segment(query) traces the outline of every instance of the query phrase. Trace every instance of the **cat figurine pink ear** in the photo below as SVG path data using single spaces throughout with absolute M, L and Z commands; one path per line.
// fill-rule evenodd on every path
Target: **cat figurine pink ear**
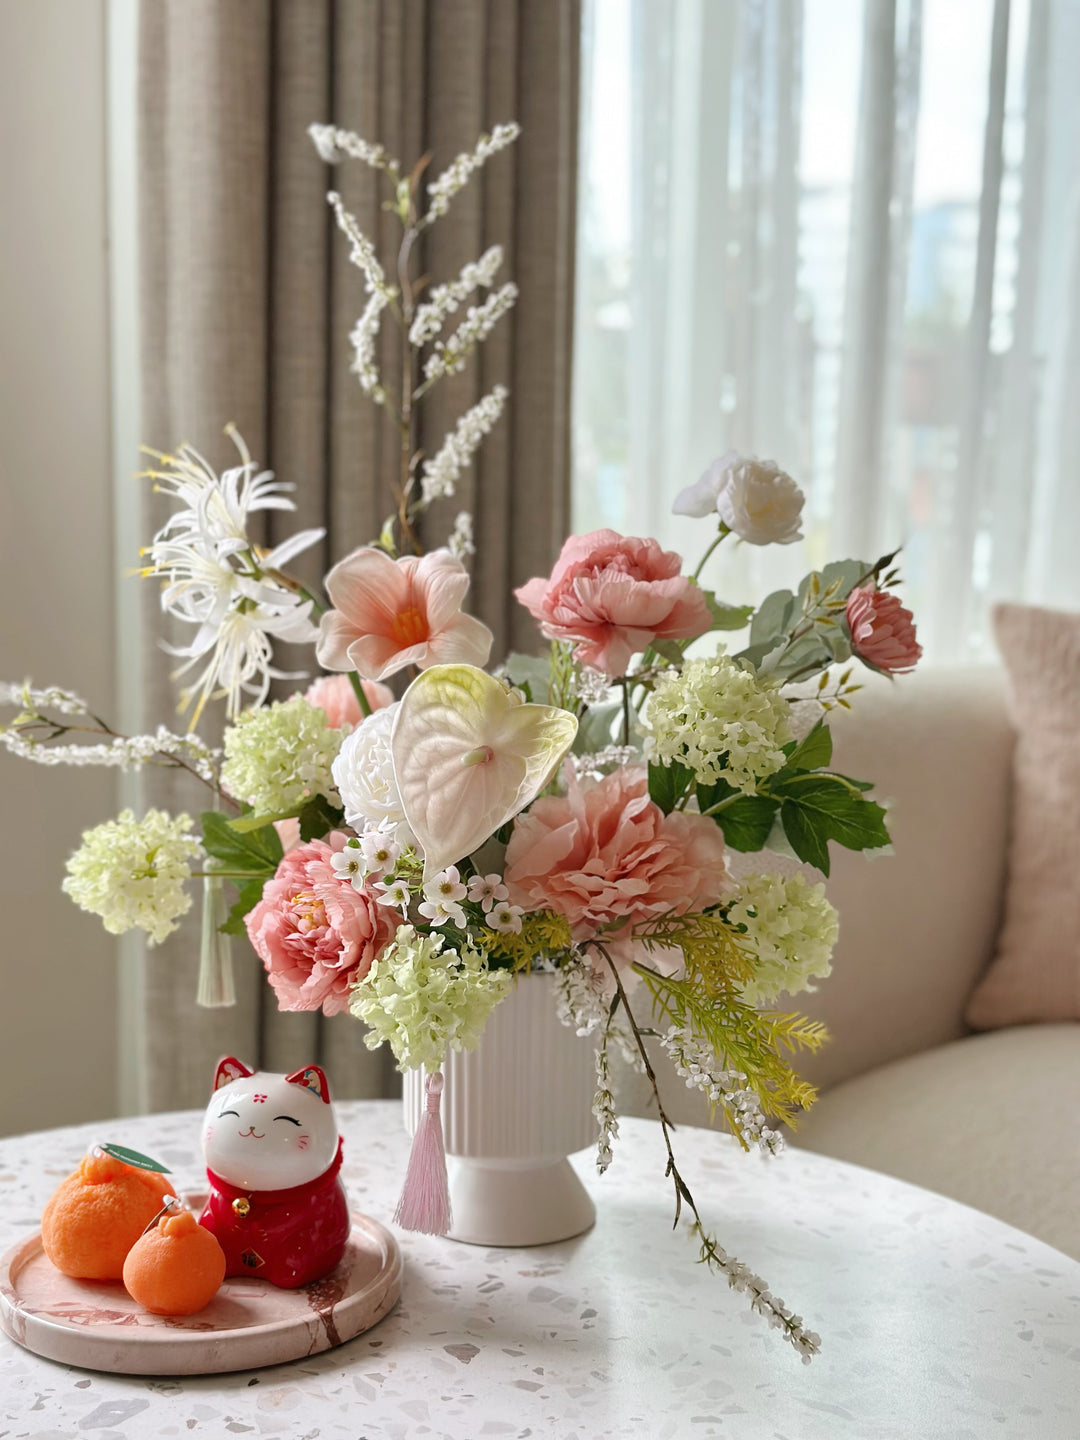
M 339 1177 L 342 1149 L 325 1072 L 317 1065 L 307 1065 L 289 1075 L 255 1071 L 231 1055 L 219 1061 L 202 1131 L 210 1193 L 199 1222 L 216 1236 L 226 1255 L 227 1276 L 251 1275 L 285 1289 L 316 1282 L 334 1269 L 343 1255 L 351 1225 L 346 1196 Z

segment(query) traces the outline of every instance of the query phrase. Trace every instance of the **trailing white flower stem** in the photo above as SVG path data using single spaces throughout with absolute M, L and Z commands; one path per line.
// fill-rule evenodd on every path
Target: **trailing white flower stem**
M 749 1294 L 751 1308 L 768 1320 L 769 1325 L 780 1330 L 807 1364 L 820 1349 L 820 1336 L 805 1327 L 800 1316 L 794 1314 L 782 1300 L 772 1294 L 765 1282 L 741 1262 L 726 1253 L 713 1235 L 707 1232 L 692 1193 L 678 1169 L 671 1139 L 672 1124 L 663 1107 L 656 1076 L 647 1052 L 643 1034 L 632 1012 L 618 969 L 606 947 L 598 940 L 588 942 L 603 958 L 612 975 L 618 1004 L 625 1013 L 655 1100 L 668 1158 L 665 1174 L 672 1179 L 675 1192 L 674 1228 L 678 1226 L 684 1202 L 692 1214 L 691 1232 L 700 1240 L 699 1261 L 726 1277 L 730 1288 Z

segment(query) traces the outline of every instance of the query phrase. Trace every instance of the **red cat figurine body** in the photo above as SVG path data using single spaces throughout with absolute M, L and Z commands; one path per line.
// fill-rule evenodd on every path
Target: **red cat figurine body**
M 252 1275 L 282 1288 L 295 1288 L 317 1281 L 333 1270 L 342 1257 L 350 1230 L 349 1208 L 339 1175 L 342 1149 L 324 1072 L 313 1065 L 287 1076 L 253 1071 L 231 1056 L 216 1067 L 214 1092 L 204 1120 L 203 1146 L 211 1192 L 198 1222 L 214 1233 L 226 1255 L 227 1276 Z

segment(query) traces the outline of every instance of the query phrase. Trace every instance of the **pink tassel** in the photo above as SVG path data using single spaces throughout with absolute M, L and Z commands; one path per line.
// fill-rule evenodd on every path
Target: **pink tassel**
M 441 1072 L 436 1072 L 426 1079 L 426 1105 L 414 1136 L 406 1178 L 393 1220 L 404 1229 L 435 1235 L 445 1235 L 449 1231 L 452 1220 L 440 1109 L 444 1080 Z

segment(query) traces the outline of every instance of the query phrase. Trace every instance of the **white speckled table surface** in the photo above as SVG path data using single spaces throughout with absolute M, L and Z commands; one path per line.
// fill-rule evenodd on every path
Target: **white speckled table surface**
M 1074 1440 L 1080 1433 L 1080 1264 L 987 1216 L 900 1182 L 792 1148 L 775 1160 L 744 1156 L 727 1139 L 705 1130 L 679 1130 L 678 1160 L 721 1244 L 756 1270 L 823 1336 L 823 1353 L 808 1367 L 726 1285 L 697 1265 L 691 1241 L 670 1231 L 671 1205 L 656 1122 L 625 1120 L 612 1169 L 597 1179 L 588 1153 L 576 1158 L 599 1209 L 595 1230 L 577 1240 L 531 1250 L 488 1250 L 402 1233 L 406 1268 L 401 1303 L 379 1326 L 336 1350 L 281 1366 L 215 1377 L 133 1378 L 82 1371 L 39 1358 L 0 1335 L 0 1436 L 31 1440 L 155 1440 L 160 1437 L 253 1435 L 258 1440 L 474 1440 L 490 1436 L 576 1440 L 732 1437 L 736 1440 Z M 0 1252 L 33 1230 L 49 1193 L 94 1140 L 112 1140 L 153 1154 L 171 1166 L 180 1186 L 199 1187 L 198 1116 L 192 1112 L 71 1128 L 0 1141 Z M 346 1144 L 344 1178 L 354 1207 L 388 1222 L 408 1155 L 399 1106 L 386 1101 L 337 1105 Z

